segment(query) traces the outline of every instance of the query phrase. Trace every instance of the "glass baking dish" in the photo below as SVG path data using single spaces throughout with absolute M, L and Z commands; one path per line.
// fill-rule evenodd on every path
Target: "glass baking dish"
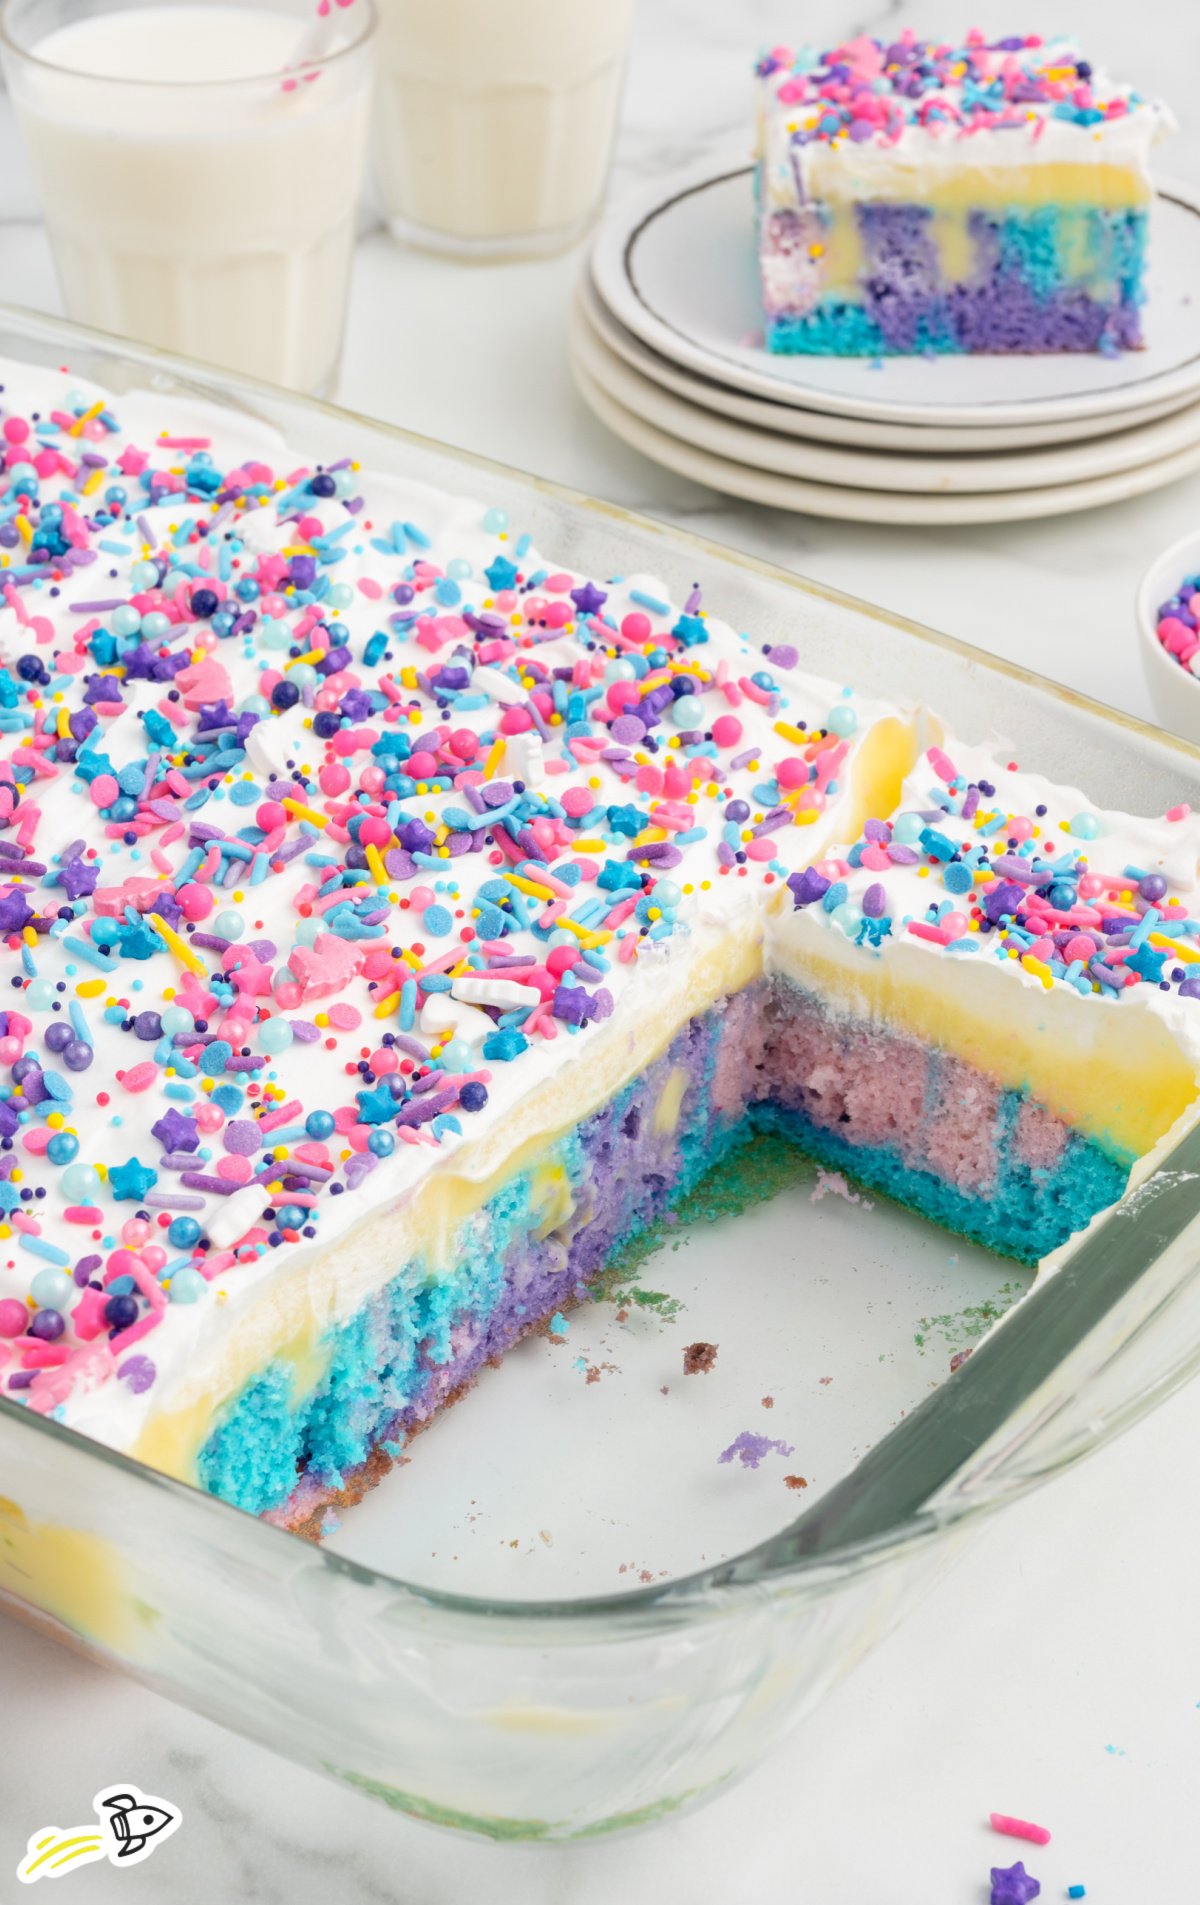
M 886 1205 L 873 1209 L 800 1166 L 775 1202 L 709 1228 L 660 1273 L 687 1291 L 688 1320 L 723 1338 L 722 1372 L 748 1328 L 758 1334 L 731 1391 L 723 1373 L 677 1384 L 682 1334 L 643 1264 L 616 1303 L 575 1314 L 571 1347 L 523 1346 L 319 1549 L 0 1398 L 0 1603 L 38 1626 L 253 1738 L 426 1820 L 506 1839 L 564 1840 L 641 1825 L 716 1791 L 759 1759 L 886 1632 L 986 1516 L 1102 1444 L 1193 1372 L 1200 1354 L 1200 1135 L 1192 1133 L 1147 1183 L 1086 1235 L 943 1384 L 951 1360 L 1029 1279 Z M 646 569 L 680 598 L 701 577 L 710 607 L 763 642 L 789 641 L 806 665 L 885 697 L 921 698 L 968 738 L 1016 737 L 1024 764 L 1144 812 L 1200 798 L 1200 752 L 967 646 L 752 559 L 372 421 L 16 310 L 0 310 L 0 353 L 78 371 L 118 393 L 139 387 L 255 415 L 312 458 L 344 456 L 499 504 L 559 562 L 596 575 Z M 756 1430 L 780 1437 L 788 1383 L 805 1440 L 787 1491 L 713 1460 L 721 1434 L 754 1403 Z M 633 1525 L 662 1539 L 654 1567 L 631 1551 Z M 445 1551 L 443 1539 L 487 1552 L 486 1566 Z M 436 1518 L 457 1487 L 464 1498 L 458 1521 Z M 617 1513 L 613 1478 L 641 1507 Z M 699 1436 L 705 1461 L 678 1455 Z

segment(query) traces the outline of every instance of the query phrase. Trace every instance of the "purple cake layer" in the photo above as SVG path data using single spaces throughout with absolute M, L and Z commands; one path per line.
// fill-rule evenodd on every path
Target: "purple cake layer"
M 1146 225 L 1145 211 L 1051 206 L 999 214 L 972 209 L 958 219 L 958 246 L 971 261 L 964 275 L 949 280 L 942 265 L 949 215 L 924 206 L 864 203 L 830 214 L 819 208 L 773 213 L 762 221 L 760 253 L 768 345 L 776 352 L 845 355 L 1092 352 L 1136 348 L 1142 343 L 1140 316 Z M 832 222 L 852 220 L 861 263 L 852 292 L 844 286 L 825 289 L 824 266 Z
M 690 1021 L 649 1070 L 503 1187 L 464 1229 L 451 1273 L 432 1283 L 425 1265 L 398 1265 L 396 1279 L 336 1334 L 330 1348 L 329 1372 L 313 1397 L 293 1397 L 289 1372 L 274 1366 L 256 1379 L 233 1405 L 201 1454 L 201 1476 L 211 1491 L 291 1528 L 311 1528 L 325 1506 L 357 1499 L 409 1438 L 521 1338 L 585 1296 L 618 1251 L 651 1233 L 666 1217 L 671 1204 L 748 1134 L 743 1107 L 762 1014 L 759 988 Z M 554 1190 L 554 1225 L 546 1230 L 540 1200 L 548 1180 Z M 659 1107 L 674 1105 L 682 1074 L 683 1089 L 676 1110 L 666 1117 Z

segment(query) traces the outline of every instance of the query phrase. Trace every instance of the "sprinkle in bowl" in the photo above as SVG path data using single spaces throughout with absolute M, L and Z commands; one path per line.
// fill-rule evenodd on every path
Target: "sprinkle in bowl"
M 1189 606 L 1189 597 L 1200 597 L 1200 526 L 1162 552 L 1146 570 L 1137 593 L 1137 616 L 1143 669 L 1155 715 L 1160 724 L 1195 744 L 1200 742 L 1200 599 L 1194 612 Z

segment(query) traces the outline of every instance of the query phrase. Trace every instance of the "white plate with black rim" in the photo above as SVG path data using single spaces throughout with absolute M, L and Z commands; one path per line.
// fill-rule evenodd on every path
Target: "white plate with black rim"
M 1038 519 L 1093 508 L 1141 495 L 1200 469 L 1200 442 L 1132 470 L 1049 487 L 970 494 L 932 495 L 853 487 L 782 474 L 739 462 L 669 433 L 614 399 L 573 355 L 572 367 L 577 387 L 594 415 L 621 439 L 659 465 L 724 494 L 798 514 L 867 523 L 941 527 Z
M 610 349 L 591 325 L 584 306 L 578 300 L 571 313 L 568 334 L 573 359 L 602 391 L 626 409 L 676 439 L 758 470 L 850 488 L 939 496 L 1044 490 L 1151 466 L 1200 445 L 1200 402 L 1193 402 L 1162 419 L 1081 442 L 967 455 L 914 454 L 831 444 L 766 430 L 702 409 L 647 379 Z
M 1151 207 L 1144 350 L 1109 357 L 1094 353 L 888 357 L 879 359 L 771 354 L 763 347 L 751 165 L 710 167 L 667 188 L 661 184 L 607 217 L 592 247 L 591 270 L 597 291 L 617 320 L 658 354 L 730 389 L 805 408 L 882 423 L 986 428 L 1092 417 L 1112 420 L 1150 404 L 1200 396 L 1200 195 L 1179 184 L 1161 187 Z
M 898 424 L 848 417 L 746 394 L 694 373 L 654 351 L 618 322 L 597 292 L 589 270 L 582 271 L 576 285 L 576 298 L 582 322 L 605 347 L 648 382 L 706 411 L 780 435 L 860 449 L 961 456 L 1069 444 L 1102 437 L 1172 415 L 1196 401 L 1194 392 L 1124 410 L 1117 419 L 1103 416 L 1053 420 L 1038 419 L 1021 425 L 987 427 Z

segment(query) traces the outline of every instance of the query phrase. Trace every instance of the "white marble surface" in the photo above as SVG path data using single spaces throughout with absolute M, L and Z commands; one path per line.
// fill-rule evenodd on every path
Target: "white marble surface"
M 1098 1905 L 1154 1905 L 1197 1896 L 1193 1804 L 1200 1767 L 1200 1518 L 1179 1452 L 1200 1444 L 1200 1385 L 1193 1385 L 1106 1453 L 997 1521 L 928 1603 L 763 1773 L 704 1812 L 628 1841 L 554 1852 L 460 1843 L 400 1820 L 0 1620 L 0 1692 L 10 1745 L 0 1758 L 0 1902 L 17 1895 L 12 1872 L 35 1825 L 84 1816 L 94 1789 L 123 1777 L 182 1806 L 185 1826 L 153 1862 L 130 1873 L 88 1867 L 68 1883 L 83 1903 L 126 1897 L 191 1905 L 236 1898 L 260 1905 L 387 1901 L 434 1905 L 480 1894 L 499 1905 L 596 1905 L 613 1897 L 868 1905 L 981 1905 L 991 1862 L 1010 1863 L 1024 1848 L 991 1836 L 984 1821 L 993 1807 L 1045 1820 L 1056 1838 L 1028 1860 L 1051 1900 L 1079 1881 Z M 1200 515 L 1200 480 L 1101 513 L 1017 527 L 944 532 L 858 529 L 733 504 L 655 468 L 607 437 L 572 392 L 563 321 L 578 258 L 492 270 L 460 268 L 400 251 L 375 232 L 358 253 L 341 396 L 350 405 L 696 528 L 956 633 L 1144 716 L 1150 712 L 1133 639 L 1132 596 L 1142 566 Z M 1186 125 L 1169 162 L 1181 176 L 1200 177 L 1200 114 L 1190 96 L 1200 54 L 1200 15 L 1175 0 L 1063 0 L 1053 11 L 904 1 L 873 12 L 828 0 L 642 0 L 615 186 L 688 164 L 736 133 L 746 111 L 745 65 L 756 46 L 796 35 L 826 40 L 883 21 L 952 35 L 973 18 L 988 31 L 1079 29 L 1096 58 L 1173 99 Z M 2 96 L 0 100 L 0 298 L 58 310 L 50 258 Z

